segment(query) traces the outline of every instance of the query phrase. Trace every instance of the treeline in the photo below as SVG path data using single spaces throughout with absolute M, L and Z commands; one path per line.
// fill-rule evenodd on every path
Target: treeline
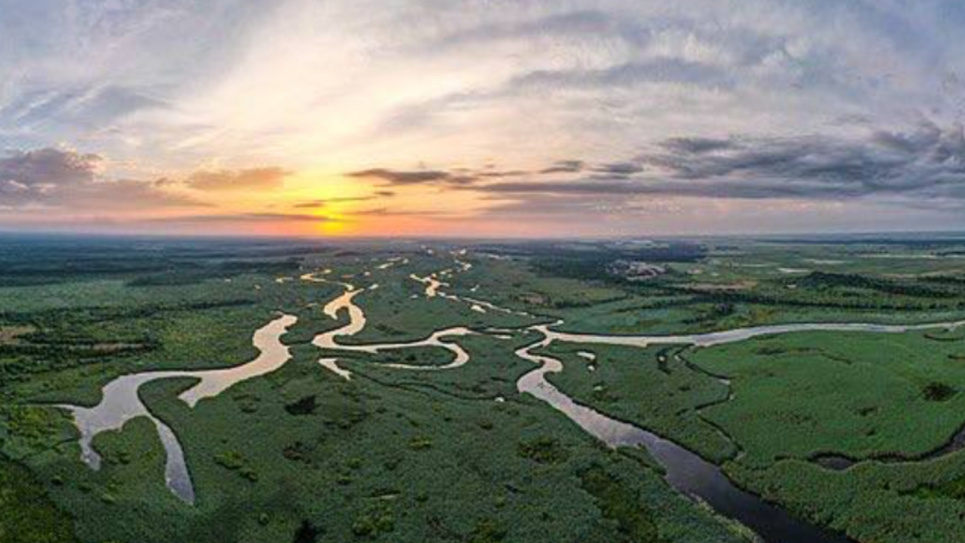
M 888 294 L 925 298 L 952 298 L 960 296 L 961 292 L 945 289 L 938 289 L 924 285 L 912 283 L 900 282 L 854 274 L 831 273 L 815 271 L 800 279 L 788 279 L 784 281 L 786 285 L 793 284 L 802 287 L 817 289 L 842 287 L 872 290 Z
M 153 351 L 160 347 L 159 342 L 146 337 L 141 343 L 114 343 L 105 341 L 77 343 L 21 343 L 0 345 L 0 388 L 15 382 L 22 381 L 36 374 L 62 370 L 98 362 L 104 362 L 122 357 L 133 356 Z
M 335 248 L 302 243 L 297 244 L 274 241 L 270 243 L 230 240 L 169 240 L 126 238 L 97 238 L 42 236 L 12 237 L 0 235 L 0 284 L 8 286 L 26 286 L 109 277 L 142 275 L 177 276 L 184 274 L 202 276 L 206 274 L 273 273 L 279 270 L 289 270 L 298 265 L 304 257 L 313 254 L 330 254 Z
M 961 276 L 930 276 L 921 278 L 921 281 L 928 283 L 943 285 L 949 285 L 957 287 L 961 286 L 965 287 L 965 277 Z
M 96 340 L 67 343 L 59 342 L 4 344 L 0 345 L 0 360 L 10 359 L 20 357 L 32 357 L 54 362 L 81 359 L 99 358 L 147 353 L 160 347 L 160 343 L 150 338 L 137 342 L 116 342 L 101 340 Z
M 741 291 L 718 291 L 706 294 L 706 300 L 717 304 L 740 303 L 792 307 L 838 308 L 843 309 L 913 311 L 965 310 L 965 299 L 942 301 L 925 301 L 912 299 L 900 300 L 871 296 L 845 296 L 816 293 L 812 291 L 798 292 L 798 296 L 791 297 L 785 292 L 769 294 L 763 292 Z M 687 291 L 696 292 L 685 287 Z
M 239 299 L 220 300 L 166 304 L 150 304 L 134 307 L 95 306 L 67 310 L 55 309 L 31 312 L 10 312 L 0 311 L 0 322 L 15 325 L 31 325 L 41 329 L 53 328 L 63 322 L 100 322 L 144 318 L 170 312 L 207 310 L 251 305 L 256 302 L 252 299 L 243 298 Z
M 194 265 L 188 268 L 169 269 L 159 273 L 138 276 L 127 282 L 127 286 L 136 287 L 161 286 L 174 286 L 196 284 L 212 278 L 226 278 L 246 274 L 289 275 L 299 273 L 301 265 L 301 259 L 290 258 L 282 261 L 264 260 L 232 260 L 220 261 L 211 265 Z
M 125 262 L 113 259 L 106 261 L 94 259 L 87 261 L 69 261 L 35 262 L 15 264 L 3 264 L 0 268 L 0 284 L 7 286 L 34 286 L 82 280 L 90 280 L 103 277 L 144 273 L 158 273 L 171 267 L 171 263 L 150 260 L 133 263 Z
M 732 302 L 713 303 L 707 308 L 698 312 L 691 317 L 685 318 L 681 322 L 687 325 L 703 325 L 717 322 L 719 320 L 732 315 L 736 313 L 736 305 Z
M 890 237 L 868 236 L 856 236 L 850 237 L 834 236 L 803 238 L 798 237 L 792 238 L 764 237 L 759 240 L 786 245 L 813 245 L 844 246 L 868 246 L 868 252 L 875 252 L 875 246 L 887 246 L 891 252 L 896 247 L 902 247 L 914 250 L 954 250 L 965 245 L 965 238 L 960 235 L 953 237 L 949 237 L 945 239 L 933 238 Z
M 651 299 L 644 303 L 622 308 L 615 309 L 612 313 L 630 313 L 640 311 L 663 309 L 688 306 L 705 302 L 710 302 L 714 301 L 702 294 L 690 294 L 683 296 L 679 296 L 679 292 L 673 292 L 674 296 L 664 296 L 656 300 Z

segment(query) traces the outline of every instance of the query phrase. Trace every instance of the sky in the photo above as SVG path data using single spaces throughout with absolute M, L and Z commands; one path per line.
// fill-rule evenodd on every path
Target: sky
M 568 237 L 965 229 L 965 3 L 957 0 L 103 0 L 0 0 L 0 230 L 214 235 Z

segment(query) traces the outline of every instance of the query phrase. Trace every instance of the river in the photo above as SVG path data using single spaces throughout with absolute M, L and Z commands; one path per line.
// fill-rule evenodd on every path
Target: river
M 173 430 L 152 414 L 142 402 L 139 393 L 141 386 L 160 379 L 181 378 L 193 378 L 199 381 L 178 397 L 192 408 L 199 400 L 217 395 L 235 384 L 276 370 L 291 358 L 288 347 L 281 343 L 280 338 L 297 320 L 295 316 L 283 314 L 254 332 L 252 341 L 259 354 L 254 360 L 236 367 L 195 371 L 155 371 L 123 375 L 107 383 L 102 389 L 102 400 L 92 407 L 63 404 L 58 406 L 71 412 L 80 436 L 81 459 L 94 470 L 100 469 L 101 458 L 92 446 L 93 439 L 102 432 L 119 430 L 130 420 L 142 416 L 151 420 L 156 428 L 166 454 L 165 477 L 167 487 L 185 503 L 194 503 L 195 493 L 182 446 Z

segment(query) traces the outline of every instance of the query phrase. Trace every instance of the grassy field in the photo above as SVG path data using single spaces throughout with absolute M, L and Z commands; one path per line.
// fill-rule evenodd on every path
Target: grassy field
M 671 436 L 682 445 L 719 464 L 737 454 L 734 444 L 715 427 L 699 415 L 704 408 L 728 400 L 728 388 L 712 377 L 690 368 L 674 355 L 684 347 L 664 346 L 642 349 L 593 345 L 567 344 L 554 344 L 548 353 L 564 361 L 564 372 L 549 375 L 549 380 L 579 402 L 596 408 L 617 419 L 628 421 L 662 435 Z M 580 352 L 594 353 L 596 360 L 590 363 L 578 354 Z M 588 369 L 592 363 L 593 371 Z
M 731 378 L 734 400 L 705 409 L 705 416 L 720 426 L 748 451 L 743 461 L 752 466 L 766 465 L 782 458 L 807 458 L 822 453 L 836 453 L 857 459 L 891 456 L 917 457 L 944 445 L 965 423 L 965 365 L 954 356 L 965 353 L 965 341 L 952 337 L 952 341 L 931 339 L 929 333 L 911 332 L 900 334 L 839 333 L 803 333 L 759 338 L 745 342 L 699 350 L 686 356 L 701 368 Z
M 698 351 L 691 357 L 698 366 L 731 377 L 735 400 L 706 409 L 705 416 L 723 428 L 747 453 L 739 461 L 726 466 L 739 481 L 800 512 L 848 530 L 862 541 L 905 542 L 909 541 L 950 542 L 965 539 L 963 494 L 958 490 L 965 465 L 962 451 L 928 462 L 894 462 L 893 457 L 918 457 L 945 445 L 965 423 L 965 368 L 960 357 L 965 351 L 961 334 L 911 332 L 893 335 L 808 333 L 761 339 Z M 803 460 L 821 453 L 833 453 L 857 459 L 886 458 L 884 462 L 863 463 L 843 472 L 830 471 Z
M 607 450 L 558 412 L 516 389 L 516 380 L 534 367 L 512 352 L 540 338 L 526 326 L 563 319 L 564 330 L 612 334 L 669 334 L 788 322 L 926 322 L 965 318 L 965 263 L 960 242 L 945 240 L 707 240 L 659 242 L 502 243 L 434 243 L 430 252 L 418 242 L 360 242 L 331 246 L 302 242 L 245 243 L 228 240 L 63 240 L 53 239 L 6 242 L 0 257 L 0 543 L 28 541 L 140 542 L 504 541 L 698 543 L 746 541 L 746 531 L 671 489 L 646 453 Z M 736 482 L 800 515 L 848 533 L 861 543 L 952 542 L 965 540 L 965 452 L 929 461 L 909 460 L 940 447 L 965 423 L 965 333 L 932 331 L 900 334 L 798 333 L 703 349 L 672 345 L 644 349 L 556 343 L 546 350 L 565 364 L 550 380 L 577 401 L 673 440 L 724 467 Z M 103 384 L 122 374 L 158 369 L 204 369 L 239 365 L 256 357 L 251 334 L 280 312 L 300 317 L 283 339 L 294 356 L 281 370 L 237 385 L 191 409 L 175 398 L 190 382 L 172 379 L 148 384 L 140 392 L 151 411 L 173 428 L 182 443 L 198 497 L 194 507 L 182 503 L 164 487 L 164 454 L 152 424 L 142 417 L 94 440 L 105 466 L 95 473 L 80 462 L 72 420 L 52 403 L 96 404 Z M 445 365 L 452 353 L 429 347 L 375 354 L 323 352 L 310 344 L 314 335 L 347 322 L 326 317 L 320 308 L 345 290 L 340 281 L 366 290 L 355 298 L 369 319 L 365 329 L 346 343 L 414 341 L 444 327 L 500 328 L 502 337 L 480 334 L 456 339 L 471 355 L 470 364 L 446 371 L 401 371 L 384 364 Z M 449 285 L 444 292 L 493 303 L 528 315 L 473 309 L 472 303 L 425 295 L 425 286 L 409 276 L 435 274 Z M 821 467 L 812 459 L 821 454 L 843 455 L 861 462 L 843 472 Z M 334 356 L 354 375 L 348 382 L 316 364 L 322 356 Z M 662 270 L 654 276 L 632 276 L 640 261 Z M 298 280 L 317 271 L 327 282 Z

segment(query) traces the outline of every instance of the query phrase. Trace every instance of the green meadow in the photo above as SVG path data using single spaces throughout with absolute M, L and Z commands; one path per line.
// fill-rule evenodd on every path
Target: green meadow
M 541 339 L 531 325 L 562 321 L 559 330 L 602 335 L 699 333 L 778 323 L 811 322 L 924 323 L 965 319 L 965 261 L 956 257 L 959 242 L 884 244 L 867 241 L 710 239 L 637 246 L 614 243 L 434 243 L 431 255 L 419 243 L 268 244 L 227 241 L 174 241 L 147 249 L 131 240 L 93 240 L 87 246 L 54 240 L 9 241 L 0 265 L 0 542 L 290 542 L 363 541 L 724 543 L 756 540 L 748 528 L 679 491 L 665 480 L 666 469 L 642 448 L 608 448 L 550 405 L 518 390 L 516 381 L 537 367 L 514 352 Z M 701 348 L 679 343 L 642 348 L 556 341 L 538 353 L 560 359 L 564 368 L 548 381 L 579 404 L 672 441 L 724 470 L 730 481 L 803 520 L 863 543 L 954 542 L 965 540 L 965 453 L 948 446 L 965 424 L 965 328 L 888 332 L 796 332 Z M 177 398 L 195 379 L 156 380 L 140 388 L 139 398 L 154 416 L 172 428 L 182 446 L 197 500 L 187 505 L 165 486 L 165 450 L 151 421 L 143 416 L 93 438 L 103 466 L 95 472 L 81 461 L 73 419 L 57 404 L 98 405 L 103 385 L 122 375 L 155 370 L 198 370 L 241 366 L 257 357 L 251 334 L 284 312 L 299 320 L 281 339 L 293 356 L 279 370 L 241 382 L 191 408 Z M 348 324 L 347 313 L 331 320 L 321 308 L 346 290 L 343 282 L 365 290 L 354 298 L 368 320 L 360 333 L 338 339 L 347 345 L 417 341 L 447 327 L 468 326 L 472 335 L 446 338 L 471 354 L 462 367 L 435 371 L 451 361 L 451 351 L 428 346 L 369 353 L 317 349 L 313 336 Z M 430 297 L 412 275 L 441 279 L 445 296 Z M 658 264 L 661 274 L 634 277 L 625 262 Z M 352 377 L 346 380 L 317 364 L 332 356 Z

